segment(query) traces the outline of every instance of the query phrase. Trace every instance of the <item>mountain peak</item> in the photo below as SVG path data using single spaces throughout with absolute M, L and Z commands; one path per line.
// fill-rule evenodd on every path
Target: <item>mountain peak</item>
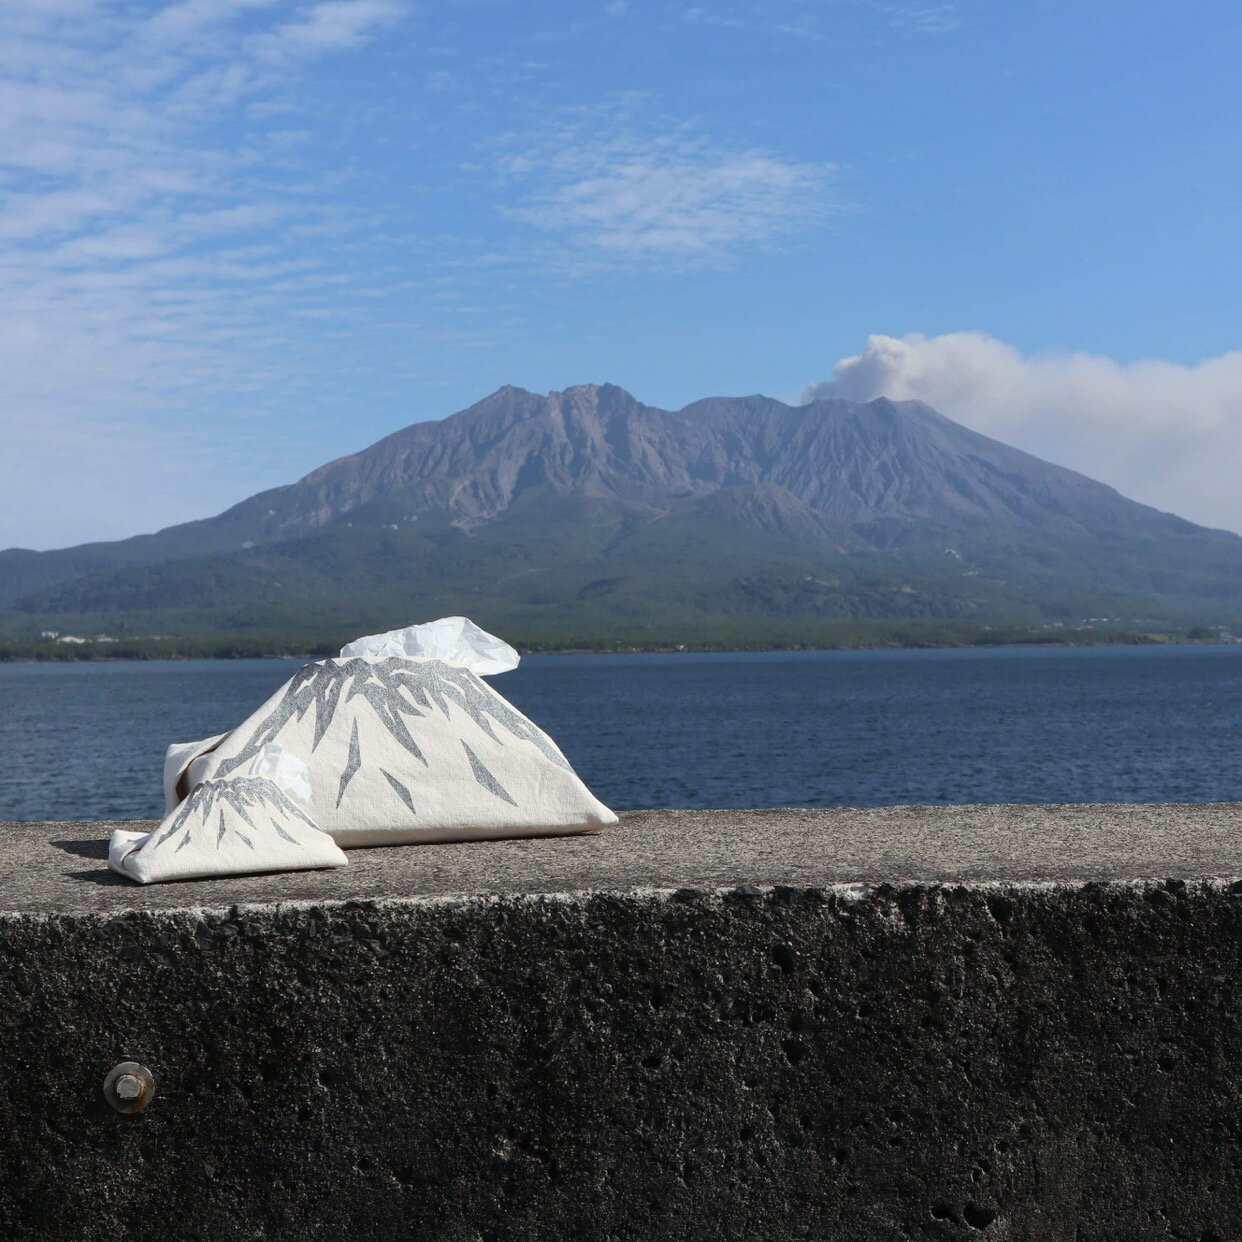
M 916 538 L 927 523 L 957 526 L 966 520 L 1016 527 L 1084 527 L 1112 512 L 1121 498 L 1112 490 L 971 431 L 921 403 L 880 397 L 865 403 L 825 398 L 797 407 L 766 396 L 706 398 L 673 412 L 645 405 L 619 385 L 586 383 L 540 395 L 510 384 L 442 422 L 415 424 L 362 451 L 321 468 L 284 493 L 274 510 L 283 536 L 336 521 L 398 492 L 408 516 L 435 511 L 470 528 L 495 519 L 533 489 L 559 494 L 582 493 L 662 512 L 722 488 L 761 484 L 776 486 L 837 527 L 862 531 L 884 524 L 886 545 L 898 527 Z
M 42 554 L 0 553 L 0 601 L 80 578 L 78 612 L 99 611 L 89 600 L 130 598 L 123 584 L 97 590 L 90 575 L 207 554 L 248 557 L 241 580 L 251 581 L 294 545 L 329 558 L 332 549 L 369 547 L 382 564 L 383 591 L 426 609 L 447 607 L 437 585 L 456 581 L 453 607 L 473 608 L 471 593 L 520 579 L 531 601 L 563 602 L 563 583 L 589 571 L 582 599 L 602 597 L 627 576 L 676 592 L 692 616 L 709 579 L 740 607 L 839 609 L 829 615 L 890 615 L 970 614 L 1009 582 L 1027 582 L 1026 592 L 1092 590 L 1106 580 L 1132 600 L 1190 594 L 1242 601 L 1242 540 L 1187 523 L 1125 499 L 1110 488 L 976 433 L 916 401 L 820 399 L 797 407 L 763 395 L 704 398 L 673 412 L 644 404 L 619 385 L 588 383 L 540 394 L 510 384 L 442 421 L 414 423 L 289 485 L 253 497 L 216 518 L 122 543 Z M 187 572 L 187 590 L 210 593 L 223 578 Z M 347 565 L 340 584 L 326 570 L 322 582 L 353 603 Z M 924 592 L 909 583 L 912 564 L 936 587 Z M 899 573 L 901 598 L 874 584 Z M 162 599 L 158 573 L 142 599 Z M 637 587 L 632 606 L 642 615 L 648 595 Z M 799 565 L 796 580 L 782 578 L 782 565 Z M 750 573 L 749 586 L 720 586 Z M 270 597 L 290 599 L 278 581 Z M 405 563 L 415 547 L 426 560 Z
M 634 396 L 627 390 L 617 385 L 610 383 L 597 384 L 593 383 L 585 383 L 571 386 L 562 390 L 551 390 L 548 395 L 548 400 L 559 399 L 563 402 L 603 403 L 610 404 L 639 404 Z

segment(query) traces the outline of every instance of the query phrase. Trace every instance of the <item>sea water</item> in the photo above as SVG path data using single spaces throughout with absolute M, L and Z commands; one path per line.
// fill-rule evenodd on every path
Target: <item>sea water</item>
M 1029 648 L 715 654 L 533 656 L 491 684 L 551 735 L 596 794 L 617 810 L 645 807 L 859 806 L 910 803 L 1114 801 L 1216 801 L 1242 799 L 1242 645 L 1169 647 Z M 219 733 L 240 722 L 297 670 L 297 660 L 0 664 L 0 820 L 147 818 L 162 814 L 161 771 L 165 745 Z

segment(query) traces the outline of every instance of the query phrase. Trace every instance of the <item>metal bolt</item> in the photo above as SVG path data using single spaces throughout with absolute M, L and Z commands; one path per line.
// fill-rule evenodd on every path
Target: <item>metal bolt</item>
M 102 1091 L 108 1103 L 118 1112 L 130 1114 L 146 1110 L 154 1094 L 154 1080 L 149 1070 L 135 1062 L 123 1062 L 114 1067 L 105 1078 Z
M 142 1093 L 143 1085 L 140 1079 L 132 1074 L 123 1074 L 116 1079 L 115 1088 L 116 1095 L 119 1099 L 128 1101 L 137 1099 Z

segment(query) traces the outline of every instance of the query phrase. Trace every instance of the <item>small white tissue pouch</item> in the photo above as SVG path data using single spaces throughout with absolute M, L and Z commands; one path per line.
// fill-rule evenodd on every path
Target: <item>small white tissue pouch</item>
M 304 764 L 275 742 L 262 747 L 244 769 L 224 779 L 201 781 L 151 834 L 115 830 L 109 846 L 109 868 L 140 883 L 343 866 L 348 862 L 340 848 L 320 829 L 298 801 L 305 801 L 310 795 Z

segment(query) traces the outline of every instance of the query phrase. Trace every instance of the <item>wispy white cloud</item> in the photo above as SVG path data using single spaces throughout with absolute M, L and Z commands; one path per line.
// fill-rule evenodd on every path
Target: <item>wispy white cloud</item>
M 253 49 L 265 58 L 279 61 L 293 57 L 355 47 L 364 42 L 381 28 L 400 20 L 408 10 L 402 0 L 326 0 L 305 10 L 293 21 L 285 23 L 256 37 L 252 43 Z
M 830 379 L 810 386 L 804 397 L 919 399 L 968 426 L 1113 485 L 1127 495 L 1206 524 L 1242 531 L 1242 499 L 1237 484 L 1238 462 L 1242 460 L 1242 352 L 1231 352 L 1187 366 L 1157 359 L 1124 364 L 1107 357 L 1080 353 L 1025 356 L 1012 346 L 978 331 L 933 336 L 870 336 L 862 353 L 839 360 Z
M 108 489 L 115 502 L 99 506 L 97 535 L 114 536 L 144 528 L 118 497 L 147 495 L 149 511 L 182 517 L 216 508 L 220 492 L 247 488 L 259 460 L 270 459 L 259 414 L 298 387 L 298 356 L 307 346 L 289 326 L 310 307 L 325 305 L 326 263 L 298 241 L 314 229 L 327 238 L 348 229 L 340 207 L 295 156 L 306 134 L 281 108 L 305 62 L 358 44 L 401 17 L 407 8 L 393 0 L 339 0 L 294 8 L 277 0 L 182 0 L 153 8 L 114 0 L 6 0 L 0 8 L 0 430 L 9 449 L 0 460 L 0 490 L 18 496 L 32 478 L 78 499 Z M 82 522 L 75 503 L 62 531 L 34 521 L 27 506 L 6 505 L 0 544 L 67 542 Z M 196 467 L 201 442 L 187 424 L 235 439 L 239 452 L 215 452 L 211 478 Z M 262 50 L 265 37 L 285 50 L 277 59 Z M 179 476 L 159 503 L 160 478 Z
M 856 19 L 859 14 L 890 28 L 911 35 L 940 35 L 957 28 L 963 23 L 959 5 L 948 0 L 833 0 L 826 4 L 819 0 L 732 0 L 732 2 L 681 6 L 676 10 L 680 20 L 687 25 L 757 33 L 779 34 L 803 42 L 822 42 L 839 36 L 845 22 Z
M 203 30 L 229 21 L 249 10 L 258 10 L 272 7 L 279 0 L 182 0 L 157 10 L 137 31 L 141 38 L 152 43 L 166 43 L 175 48 L 184 47 L 187 37 L 197 34 Z
M 573 125 L 555 128 L 540 144 L 505 155 L 500 170 L 519 190 L 519 201 L 505 210 L 510 217 L 563 239 L 568 244 L 625 258 L 680 256 L 686 258 L 718 258 L 742 248 L 776 244 L 816 225 L 840 205 L 833 188 L 835 170 L 831 164 L 799 161 L 756 149 L 727 150 L 683 132 L 650 138 L 588 130 Z
M 887 4 L 881 7 L 891 26 L 914 34 L 935 35 L 947 33 L 956 29 L 963 23 L 958 5 L 954 3 L 941 3 L 934 0 L 908 0 L 908 2 Z
M 694 5 L 683 8 L 680 13 L 681 20 L 692 25 L 705 25 L 736 29 L 751 29 L 756 23 L 748 10 L 750 6 L 731 10 L 723 9 L 719 6 Z

